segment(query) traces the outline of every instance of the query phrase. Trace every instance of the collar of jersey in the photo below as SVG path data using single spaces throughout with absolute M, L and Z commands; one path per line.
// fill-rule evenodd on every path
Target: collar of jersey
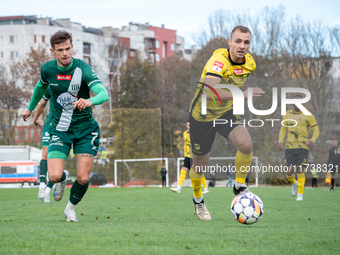
M 231 59 L 229 49 L 228 50 L 228 58 L 231 64 L 234 65 L 243 65 L 247 62 L 245 61 L 241 63 L 236 63 Z
M 65 71 L 71 68 L 73 64 L 73 58 L 72 61 L 70 65 L 64 68 L 60 67 L 57 63 L 57 68 L 62 71 Z
M 293 112 L 294 114 L 298 114 L 302 113 L 302 111 L 296 112 L 294 109 Z

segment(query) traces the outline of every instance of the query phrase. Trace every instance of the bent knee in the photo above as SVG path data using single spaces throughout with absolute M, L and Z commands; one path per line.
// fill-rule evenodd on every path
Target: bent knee
M 252 141 L 250 140 L 246 140 L 248 141 L 244 141 L 241 145 L 240 147 L 239 145 L 239 151 L 245 154 L 251 154 L 253 151 Z
M 61 176 L 54 174 L 49 174 L 49 180 L 53 183 L 58 183 L 60 181 L 61 177 Z
M 86 177 L 82 176 L 83 177 L 77 177 L 77 182 L 81 185 L 86 185 L 89 179 L 90 178 Z

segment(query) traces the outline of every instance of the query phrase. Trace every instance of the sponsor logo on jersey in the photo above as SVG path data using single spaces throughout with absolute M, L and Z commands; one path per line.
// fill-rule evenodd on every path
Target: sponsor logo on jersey
M 235 69 L 233 70 L 234 74 L 239 74 L 243 73 L 243 68 L 239 68 L 241 69 Z
M 301 119 L 301 116 L 295 116 L 292 118 L 297 119 Z
M 51 138 L 52 141 L 56 141 L 60 139 L 60 137 L 56 135 L 53 135 Z
M 57 80 L 71 80 L 71 75 L 57 75 Z
M 57 104 L 61 106 L 64 110 L 69 111 L 69 110 L 73 110 L 74 106 L 73 103 L 77 101 L 77 97 L 73 95 L 68 91 L 59 95 L 57 99 Z
M 214 71 L 220 73 L 221 73 L 222 69 L 224 65 L 224 64 L 218 61 L 215 61 L 213 67 L 212 66 L 212 71 Z
M 49 83 L 50 86 L 58 86 L 58 84 L 53 83 Z

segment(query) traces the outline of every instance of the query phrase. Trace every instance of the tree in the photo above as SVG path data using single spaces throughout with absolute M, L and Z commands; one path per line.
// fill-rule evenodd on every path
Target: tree
M 9 65 L 0 65 L 0 89 L 2 92 L 0 95 L 0 102 L 1 106 L 0 117 L 0 129 L 1 137 L 3 144 L 8 145 L 14 144 L 15 138 L 15 127 L 18 121 L 19 116 L 17 110 L 24 104 L 25 100 L 28 96 L 28 93 L 23 91 L 18 85 L 17 82 L 18 77 L 17 76 L 15 63 L 9 63 Z
M 192 74 L 190 71 L 190 62 L 184 59 L 180 59 L 175 55 L 162 59 L 162 60 L 157 67 L 157 86 L 155 87 L 156 99 L 156 106 L 164 109 L 164 136 L 166 151 L 170 154 L 167 154 L 171 157 L 178 154 L 178 151 L 174 141 L 176 139 L 175 130 L 181 130 L 181 134 L 183 133 L 186 123 L 189 117 L 189 110 L 191 101 L 190 92 L 190 79 Z
M 126 66 L 122 71 L 121 82 L 121 89 L 119 94 L 120 98 L 118 103 L 119 107 L 124 108 L 151 108 L 155 107 L 155 97 L 156 97 L 154 88 L 156 87 L 156 65 L 148 61 L 141 61 L 137 56 L 129 60 Z
M 39 45 L 37 49 L 31 48 L 30 52 L 26 53 L 26 57 L 16 64 L 16 75 L 20 80 L 20 85 L 24 91 L 28 91 L 28 100 L 30 99 L 34 88 L 36 84 L 40 79 L 40 71 L 43 64 L 53 59 L 52 55 L 45 46 Z

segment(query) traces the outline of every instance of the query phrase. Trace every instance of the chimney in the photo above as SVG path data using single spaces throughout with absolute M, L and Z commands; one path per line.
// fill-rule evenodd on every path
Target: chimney
M 165 25 L 163 24 L 160 26 L 163 28 L 165 28 Z

